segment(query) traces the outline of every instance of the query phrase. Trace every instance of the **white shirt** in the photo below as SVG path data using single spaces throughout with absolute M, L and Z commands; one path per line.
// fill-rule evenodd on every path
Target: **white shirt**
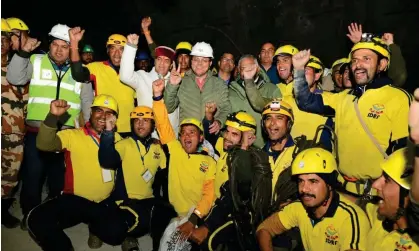
M 147 106 L 151 108 L 153 103 L 152 96 L 153 95 L 152 88 L 152 82 L 160 78 L 154 67 L 150 72 L 143 71 L 145 70 L 134 71 L 134 62 L 137 49 L 127 44 L 124 47 L 124 49 L 121 60 L 121 64 L 119 73 L 121 82 L 131 87 L 136 90 L 137 102 L 138 106 Z M 169 114 L 169 119 L 172 126 L 176 135 L 178 135 L 179 125 L 179 107 L 174 112 Z M 165 81 L 165 85 L 167 85 L 170 75 L 170 71 L 164 77 Z M 153 137 L 158 138 L 156 131 L 152 135 Z

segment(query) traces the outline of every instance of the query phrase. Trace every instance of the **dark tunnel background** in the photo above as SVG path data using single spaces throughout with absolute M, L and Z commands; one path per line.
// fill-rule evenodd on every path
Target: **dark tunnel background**
M 196 0 L 147 0 L 93 1 L 86 0 L 58 1 L 39 0 L 35 1 L 2 1 L 2 17 L 19 17 L 27 23 L 31 30 L 30 35 L 42 40 L 41 50 L 48 51 L 47 34 L 56 23 L 66 24 L 71 27 L 80 26 L 86 30 L 83 42 L 92 44 L 95 50 L 97 61 L 106 59 L 105 44 L 108 36 L 114 33 L 127 34 L 141 32 L 141 18 L 145 16 L 152 17 L 151 35 L 158 45 L 166 45 L 174 48 L 179 41 L 189 41 L 193 44 L 200 41 L 209 42 L 215 50 L 216 59 L 224 52 L 232 52 L 236 57 L 245 53 L 258 54 L 261 44 L 267 41 L 273 42 L 276 46 L 291 43 L 300 49 L 311 48 L 313 54 L 319 57 L 329 68 L 335 59 L 347 56 L 351 47 L 351 42 L 346 38 L 347 26 L 351 22 L 358 22 L 363 25 L 364 31 L 382 35 L 385 32 L 395 33 L 395 43 L 400 45 L 408 67 L 408 78 L 405 88 L 411 92 L 419 85 L 419 79 L 417 71 L 419 56 L 419 1 L 415 0 L 212 0 L 208 1 Z M 147 48 L 145 39 L 142 35 L 140 47 Z

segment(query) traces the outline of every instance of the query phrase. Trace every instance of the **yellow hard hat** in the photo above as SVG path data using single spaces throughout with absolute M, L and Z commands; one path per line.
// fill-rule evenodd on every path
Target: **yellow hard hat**
M 21 19 L 13 17 L 9 18 L 6 19 L 6 20 L 10 27 L 10 29 L 15 29 L 23 31 L 28 31 L 29 33 L 29 28 Z
M 124 46 L 127 42 L 127 38 L 125 36 L 118 34 L 114 34 L 110 36 L 109 36 L 108 40 L 106 44 L 106 46 L 113 45 L 119 45 Z
M 96 96 L 91 106 L 92 107 L 103 107 L 108 108 L 112 110 L 117 114 L 119 113 L 118 106 L 117 102 L 112 96 L 104 94 L 102 94 L 97 96 Z
M 250 114 L 243 111 L 239 111 L 228 115 L 225 125 L 228 126 L 232 127 L 238 130 L 243 132 L 251 130 L 256 131 L 257 126 L 256 124 L 256 120 Z
M 407 148 L 402 148 L 392 153 L 387 160 L 384 161 L 381 165 L 382 170 L 397 183 L 402 187 L 408 190 L 411 190 L 412 175 L 405 175 L 405 173 L 407 165 L 407 160 L 406 156 Z
M 324 70 L 324 66 L 320 60 L 320 59 L 315 56 L 313 56 L 311 55 L 307 64 L 306 65 L 307 67 L 311 67 L 317 70 L 322 71 Z
M 134 108 L 134 109 L 130 114 L 130 118 L 133 119 L 137 118 L 152 119 L 154 120 L 154 115 L 153 111 L 150 107 L 146 106 L 138 106 Z
M 190 42 L 183 41 L 181 42 L 179 42 L 176 47 L 175 49 L 176 51 L 181 50 L 189 51 L 188 55 L 191 52 L 192 48 L 192 44 L 188 43 Z
M 294 122 L 294 117 L 293 113 L 292 108 L 289 104 L 284 101 L 283 101 L 280 99 L 275 99 L 270 102 L 264 107 L 262 112 L 262 116 L 264 116 L 268 114 L 282 114 L 289 117 L 292 122 Z
M 331 70 L 332 69 L 335 67 L 335 66 L 347 63 L 349 63 L 349 59 L 347 58 L 341 58 L 337 60 L 332 64 Z
M 380 38 L 379 37 L 375 37 L 370 34 L 363 34 L 363 37 L 362 37 L 360 42 L 356 43 L 352 48 L 350 54 L 351 58 L 352 56 L 354 51 L 355 51 L 359 49 L 368 49 L 372 50 L 386 58 L 390 61 L 390 51 L 387 44 Z
M 292 56 L 299 52 L 299 50 L 295 47 L 291 45 L 285 45 L 280 47 L 275 51 L 274 57 L 285 54 L 285 55 Z
M 1 18 L 1 32 L 11 32 L 11 29 L 9 25 L 6 20 L 7 19 Z
M 330 174 L 337 170 L 337 164 L 335 158 L 332 153 L 322 148 L 317 147 L 315 148 L 310 148 L 303 151 L 296 156 L 293 162 L 291 167 L 292 175 L 307 174 L 313 173 L 315 174 L 317 173 Z
M 204 131 L 202 123 L 198 120 L 194 118 L 186 118 L 188 119 L 184 119 L 180 124 L 180 128 L 181 127 L 185 125 L 194 125 L 200 129 L 198 130 L 200 130 L 202 134 Z

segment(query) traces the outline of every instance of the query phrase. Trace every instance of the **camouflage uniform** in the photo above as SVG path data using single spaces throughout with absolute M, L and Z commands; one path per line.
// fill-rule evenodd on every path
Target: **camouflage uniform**
M 23 158 L 23 146 L 25 131 L 25 124 L 26 108 L 28 100 L 28 85 L 22 86 L 14 86 L 8 83 L 6 79 L 6 72 L 1 69 L 1 106 L 2 118 L 1 125 L 2 129 L 1 140 L 1 161 L 2 169 L 1 180 L 2 198 L 9 196 L 12 191 L 16 186 L 18 182 L 18 174 Z

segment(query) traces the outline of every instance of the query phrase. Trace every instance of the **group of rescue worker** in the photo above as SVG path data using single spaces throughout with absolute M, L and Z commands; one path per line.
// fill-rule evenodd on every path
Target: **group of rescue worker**
M 347 58 L 335 60 L 330 70 L 309 50 L 300 50 L 291 45 L 283 45 L 276 49 L 272 43 L 264 43 L 258 56 L 246 54 L 236 61 L 232 53 L 224 52 L 213 70 L 214 50 L 207 42 L 181 42 L 174 48 L 156 45 L 150 32 L 151 18 L 142 18 L 141 31 L 148 44 L 150 52 L 138 51 L 139 34 L 111 34 L 106 43 L 107 61 L 94 61 L 94 50 L 89 44 L 79 49 L 85 30 L 57 23 L 49 33 L 49 51 L 45 54 L 34 53 L 40 44 L 23 21 L 13 17 L 2 20 L 2 225 L 8 228 L 22 226 L 43 250 L 75 250 L 64 230 L 82 223 L 89 227 L 88 246 L 94 250 L 103 244 L 120 245 L 123 251 L 141 250 L 137 238 L 150 234 L 154 250 L 180 250 L 169 246 L 188 242 L 191 250 L 419 250 L 419 88 L 413 95 L 402 89 L 407 74 L 404 60 L 392 34 L 386 33 L 382 36 L 362 32 L 362 26 L 353 23 L 348 26 L 348 36 L 354 44 Z M 21 182 L 20 203 L 24 217 L 20 221 L 9 212 L 19 182 Z M 175 239 L 167 240 L 168 226 L 179 219 L 183 221 L 174 232 Z M 47 179 L 47 197 L 43 199 L 43 187 Z

